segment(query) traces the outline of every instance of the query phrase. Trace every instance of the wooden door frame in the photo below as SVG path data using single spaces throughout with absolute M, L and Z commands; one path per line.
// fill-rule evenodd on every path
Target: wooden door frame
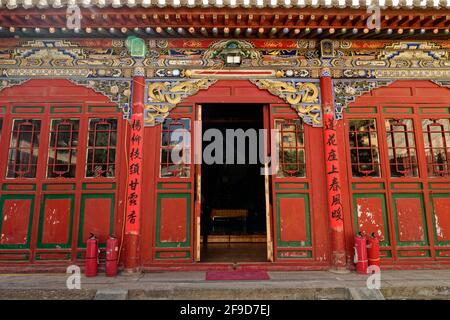
M 195 201 L 194 210 L 194 262 L 201 262 L 201 197 L 201 178 L 203 161 L 201 164 L 195 164 L 195 178 L 194 197 Z M 273 212 L 271 203 L 272 197 L 270 193 L 272 180 L 269 175 L 265 175 L 264 179 L 265 197 L 265 209 L 266 231 L 266 241 L 267 261 L 273 262 L 274 243 L 273 242 Z M 203 103 L 195 103 L 194 106 L 195 119 L 196 123 L 193 128 L 195 132 L 196 128 L 200 134 L 200 138 L 202 138 L 203 132 L 202 111 Z M 263 129 L 270 130 L 270 104 L 260 104 L 263 109 Z M 270 134 L 264 144 L 265 148 L 265 154 L 269 155 L 270 151 Z M 194 144 L 193 149 L 198 152 L 195 142 L 198 138 L 194 132 Z M 200 150 L 202 155 L 203 148 L 201 146 Z M 222 103 L 225 105 L 229 103 Z
M 189 104 L 194 106 L 195 119 L 197 120 L 198 105 L 211 104 L 259 104 L 269 110 L 271 104 L 278 104 L 287 105 L 282 99 L 272 94 L 266 90 L 259 90 L 254 84 L 247 80 L 219 80 L 206 90 L 202 90 L 192 96 L 187 98 L 178 105 Z M 270 223 L 269 229 L 266 230 L 266 242 L 268 247 L 271 246 L 272 251 L 267 257 L 273 257 L 274 247 L 274 225 L 273 221 L 274 217 L 272 207 L 270 207 L 270 219 L 267 219 L 267 209 L 266 212 L 266 224 Z M 193 232 L 195 238 L 193 242 L 194 250 L 194 261 L 198 261 L 196 251 L 198 243 L 200 245 L 201 238 L 197 236 L 200 230 L 201 226 L 197 226 L 195 218 L 194 217 Z M 197 169 L 199 165 L 195 165 L 195 177 L 197 178 Z M 270 129 L 270 122 L 268 122 L 269 128 L 264 122 L 264 128 Z M 269 186 L 272 186 L 271 176 L 269 178 Z M 270 233 L 271 243 L 267 242 Z M 273 261 L 273 259 L 268 259 L 268 261 Z M 243 91 L 247 94 L 242 95 Z M 194 144 L 193 149 L 197 148 Z M 198 212 L 195 212 L 195 217 Z M 194 196 L 195 200 L 197 195 Z

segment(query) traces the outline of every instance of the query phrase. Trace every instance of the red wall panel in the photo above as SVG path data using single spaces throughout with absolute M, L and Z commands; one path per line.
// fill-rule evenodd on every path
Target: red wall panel
M 186 242 L 186 231 L 187 219 L 186 221 L 187 214 L 186 210 L 187 206 L 186 199 L 184 198 L 161 198 L 160 233 L 160 242 Z
M 450 241 L 450 198 L 433 198 L 434 217 L 435 223 L 436 234 L 438 241 Z
M 104 243 L 109 236 L 110 228 L 111 202 L 112 200 L 109 198 L 86 198 L 84 208 L 83 240 L 84 243 L 89 237 L 90 233 L 92 233 L 98 238 L 100 243 Z
M 375 233 L 380 241 L 384 241 L 386 237 L 385 227 L 383 219 L 383 199 L 381 198 L 367 197 L 369 198 L 356 198 L 356 208 L 358 229 L 368 235 Z
M 398 231 L 398 236 L 400 241 L 424 241 L 425 239 L 424 228 L 422 220 L 422 209 L 421 202 L 419 198 L 399 198 L 395 200 L 397 217 Z
M 70 224 L 71 216 L 71 209 L 72 199 L 46 199 L 44 209 L 42 242 L 43 244 L 50 243 L 67 243 L 69 239 Z
M 22 200 L 18 199 L 7 199 L 4 201 L 3 214 L 3 218 L 0 239 L 0 244 L 2 245 L 9 244 L 7 245 L 18 244 L 26 244 L 28 237 L 28 229 L 30 220 L 30 214 L 32 203 L 31 199 Z
M 305 202 L 303 198 L 280 198 L 280 237 L 281 241 L 289 242 L 298 241 L 307 241 L 306 227 L 305 214 Z

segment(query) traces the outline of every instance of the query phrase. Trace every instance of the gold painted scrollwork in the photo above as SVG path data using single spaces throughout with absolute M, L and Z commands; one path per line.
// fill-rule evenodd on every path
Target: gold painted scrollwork
M 321 124 L 321 106 L 319 105 L 310 105 L 306 106 L 298 105 L 294 107 L 296 110 L 298 114 L 309 115 L 312 121 L 312 123 L 317 125 Z
M 272 94 L 281 98 L 291 105 L 291 106 L 307 124 L 318 127 L 322 126 L 322 113 L 319 98 L 319 88 L 316 82 L 299 82 L 291 80 L 286 81 L 272 80 L 262 80 L 250 80 L 259 87 L 258 88 L 267 90 Z
M 196 93 L 202 89 L 206 89 L 215 82 L 215 80 L 201 79 L 196 80 L 178 81 L 157 81 L 149 83 L 147 91 L 148 95 L 147 103 L 145 106 L 145 121 L 147 125 L 154 125 L 160 123 L 168 116 L 170 111 L 185 98 Z

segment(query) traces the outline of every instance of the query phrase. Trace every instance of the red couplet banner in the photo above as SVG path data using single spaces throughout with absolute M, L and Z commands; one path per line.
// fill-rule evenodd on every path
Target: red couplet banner
M 142 177 L 141 178 L 142 173 L 143 137 L 144 131 L 143 114 L 140 112 L 132 115 L 131 122 L 131 128 L 129 144 L 128 182 L 127 191 L 127 209 L 125 233 L 128 234 L 139 234 L 140 222 L 140 214 L 141 208 L 140 204 Z
M 331 227 L 335 229 L 343 227 L 343 212 L 341 194 L 341 182 L 339 170 L 339 155 L 337 146 L 336 123 L 334 116 L 333 108 L 329 105 L 325 105 L 324 116 L 324 134 L 326 165 L 326 170 L 328 194 L 328 208 L 329 210 Z

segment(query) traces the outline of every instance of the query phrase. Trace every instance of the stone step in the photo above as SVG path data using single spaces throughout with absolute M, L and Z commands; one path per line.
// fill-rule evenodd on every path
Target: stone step
M 352 300 L 385 300 L 384 296 L 383 295 L 380 290 L 376 289 L 360 288 L 348 288 L 348 290 L 350 294 Z
M 126 289 L 98 289 L 96 293 L 94 300 L 127 300 L 128 298 L 128 290 Z

